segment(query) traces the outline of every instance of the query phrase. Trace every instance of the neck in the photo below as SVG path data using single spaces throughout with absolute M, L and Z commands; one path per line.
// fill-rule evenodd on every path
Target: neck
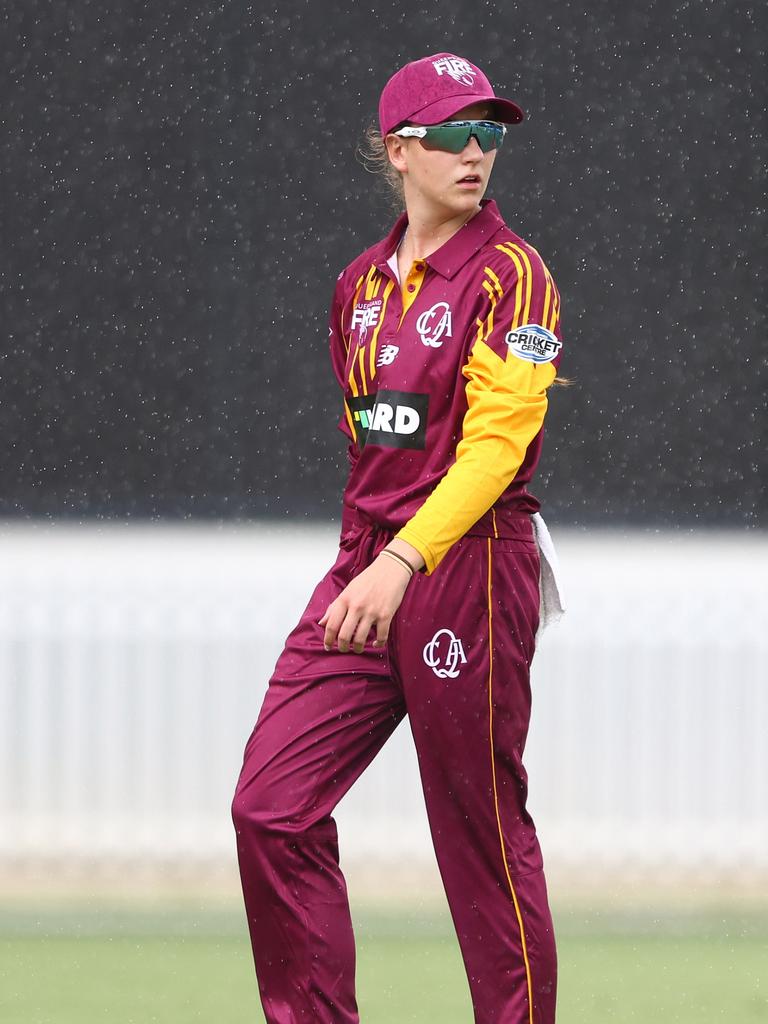
M 407 208 L 408 220 L 407 232 L 402 244 L 403 256 L 408 262 L 429 256 L 444 244 L 466 223 L 481 210 L 479 205 L 475 208 L 450 217 L 432 216 Z

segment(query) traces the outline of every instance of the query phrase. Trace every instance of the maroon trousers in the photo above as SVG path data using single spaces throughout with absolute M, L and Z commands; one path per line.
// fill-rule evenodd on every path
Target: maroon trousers
M 318 586 L 278 661 L 245 755 L 233 805 L 241 878 L 261 998 L 268 1024 L 351 1024 L 358 1021 L 354 984 L 355 950 L 345 883 L 339 864 L 334 807 L 370 763 L 406 712 L 412 728 L 435 851 L 467 972 L 477 1024 L 551 1024 L 555 1021 L 556 953 L 541 856 L 533 822 L 526 809 L 527 778 L 522 759 L 530 715 L 529 673 L 538 621 L 539 558 L 529 517 L 491 511 L 449 551 L 433 575 L 415 574 L 394 619 L 387 649 L 344 654 L 324 651 L 318 619 L 353 576 L 369 563 L 392 536 L 354 513 L 345 512 L 338 560 Z

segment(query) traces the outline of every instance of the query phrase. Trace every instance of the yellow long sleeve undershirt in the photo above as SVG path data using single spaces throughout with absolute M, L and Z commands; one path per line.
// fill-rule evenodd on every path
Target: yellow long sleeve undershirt
M 546 391 L 557 375 L 552 363 L 531 364 L 509 352 L 504 360 L 483 341 L 477 340 L 462 373 L 467 380 L 466 389 L 468 408 L 463 421 L 462 437 L 456 449 L 456 459 L 434 490 L 397 536 L 413 546 L 424 558 L 427 573 L 432 573 L 450 548 L 501 496 L 519 471 L 529 445 L 542 426 L 548 403 Z

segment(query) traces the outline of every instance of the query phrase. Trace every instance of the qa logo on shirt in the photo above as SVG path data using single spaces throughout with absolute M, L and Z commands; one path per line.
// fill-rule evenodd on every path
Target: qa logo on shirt
M 443 301 L 436 303 L 428 310 L 420 314 L 417 320 L 416 327 L 423 344 L 428 347 L 438 348 L 442 346 L 443 334 L 448 338 L 452 337 L 452 314 L 448 303 Z
M 426 665 L 440 678 L 457 678 L 460 672 L 460 666 L 467 662 L 462 642 L 450 629 L 442 628 L 437 631 L 431 641 L 423 649 L 423 659 Z

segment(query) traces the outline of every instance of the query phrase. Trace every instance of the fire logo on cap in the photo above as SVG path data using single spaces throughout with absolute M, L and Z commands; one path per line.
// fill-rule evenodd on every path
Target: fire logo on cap
M 435 69 L 438 75 L 446 73 L 457 82 L 465 86 L 472 86 L 477 72 L 466 60 L 454 57 L 444 57 L 432 62 Z

